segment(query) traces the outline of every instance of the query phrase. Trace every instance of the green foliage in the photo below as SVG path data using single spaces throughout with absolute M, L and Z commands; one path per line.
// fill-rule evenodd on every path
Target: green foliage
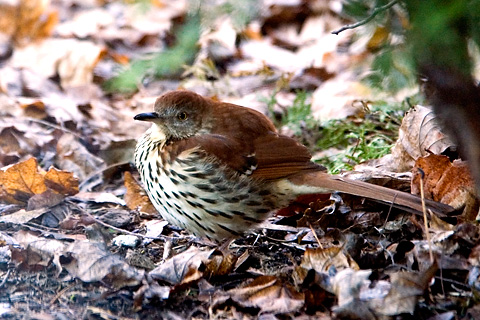
M 259 97 L 259 101 L 265 103 L 266 103 L 267 107 L 268 115 L 275 125 L 277 127 L 279 127 L 281 123 L 278 120 L 275 116 L 274 109 L 278 102 L 276 96 L 278 94 L 279 90 L 275 88 L 270 96 L 266 97 L 265 96 Z
M 400 105 L 394 106 L 390 106 L 383 102 L 377 102 L 371 106 L 371 112 L 363 118 L 356 117 L 343 120 L 331 120 L 322 125 L 321 132 L 322 137 L 318 140 L 317 145 L 318 150 L 322 151 L 332 148 L 338 149 L 336 155 L 320 158 L 317 161 L 326 167 L 332 173 L 337 173 L 341 171 L 353 169 L 355 165 L 371 159 L 379 158 L 389 153 L 392 146 L 396 138 L 405 107 Z
M 421 67 L 435 65 L 450 70 L 454 70 L 462 73 L 466 75 L 470 75 L 472 68 L 472 61 L 468 47 L 468 43 L 469 39 L 473 39 L 479 46 L 480 32 L 480 0 L 474 0 L 469 1 L 461 0 L 446 1 L 442 0 L 419 1 L 406 0 L 408 10 L 410 14 L 412 27 L 408 35 L 408 39 L 412 46 L 412 54 Z
M 119 71 L 118 75 L 106 82 L 104 86 L 105 90 L 111 92 L 121 92 L 128 93 L 136 91 L 139 85 L 145 78 L 150 77 L 159 78 L 180 75 L 184 68 L 193 61 L 198 50 L 197 45 L 202 27 L 207 28 L 212 27 L 213 22 L 217 21 L 219 16 L 228 15 L 236 28 L 241 29 L 259 14 L 259 3 L 255 0 L 248 0 L 244 1 L 228 0 L 219 3 L 213 0 L 191 0 L 189 3 L 190 11 L 195 13 L 188 18 L 187 23 L 178 30 L 175 34 L 177 40 L 175 45 L 163 51 L 134 61 L 129 65 Z M 137 0 L 139 14 L 148 10 L 150 3 L 144 0 Z
M 408 52 L 401 47 L 387 47 L 380 51 L 375 57 L 371 66 L 372 72 L 362 79 L 363 81 L 373 88 L 379 88 L 394 93 L 399 91 L 402 89 L 414 86 L 417 82 L 417 79 L 413 62 Z
M 374 12 L 378 12 L 372 20 L 356 28 L 355 31 L 358 38 L 365 37 L 371 37 L 374 30 L 381 27 L 386 36 L 383 44 L 380 44 L 378 48 L 370 48 L 376 52 L 371 67 L 371 71 L 367 76 L 362 79 L 370 87 L 394 93 L 406 88 L 414 86 L 417 82 L 417 78 L 415 68 L 410 50 L 404 43 L 406 31 L 405 25 L 407 15 L 402 1 L 368 0 L 348 0 L 344 2 L 343 13 L 351 18 L 355 21 L 365 21 Z M 379 8 L 393 3 L 395 4 L 387 9 L 378 11 Z
M 256 0 L 244 0 L 240 1 L 234 0 L 226 0 L 222 1 L 212 0 L 191 0 L 189 3 L 191 8 L 198 10 L 202 19 L 202 24 L 209 26 L 221 16 L 226 16 L 230 17 L 235 28 L 239 30 L 243 29 L 248 23 L 258 16 L 260 9 L 260 2 Z
M 364 117 L 357 117 L 340 120 L 332 120 L 322 124 L 314 118 L 311 112 L 311 106 L 307 101 L 309 95 L 305 92 L 299 90 L 291 106 L 287 108 L 284 114 L 280 119 L 272 118 L 277 127 L 288 126 L 299 139 L 304 139 L 306 135 L 312 135 L 315 141 L 311 147 L 314 151 L 336 150 L 335 155 L 323 157 L 315 160 L 323 165 L 332 173 L 336 173 L 346 170 L 351 170 L 355 165 L 368 160 L 381 157 L 389 153 L 392 146 L 396 139 L 403 115 L 410 106 L 408 102 L 392 105 L 382 101 L 372 102 L 369 106 L 369 113 Z M 272 117 L 274 107 L 277 103 L 276 95 L 279 90 L 275 90 L 269 97 L 262 97 L 261 101 L 267 104 Z M 413 97 L 413 101 L 418 102 L 419 97 Z
M 372 64 L 372 72 L 364 79 L 371 87 L 394 93 L 406 87 L 410 87 L 416 82 L 418 73 L 414 61 L 421 66 L 437 65 L 469 75 L 472 70 L 472 50 L 468 50 L 468 43 L 471 39 L 476 45 L 480 47 L 480 0 L 430 0 L 426 1 L 412 0 L 399 0 L 395 1 L 381 0 L 344 0 L 343 5 L 343 13 L 354 21 L 368 21 L 355 29 L 356 35 L 361 37 L 378 27 L 384 28 L 388 33 L 388 37 L 382 47 L 377 48 L 377 53 Z M 378 13 L 378 8 L 385 7 L 387 3 L 393 5 Z M 369 20 L 373 12 L 377 13 L 373 19 Z
M 145 58 L 134 61 L 127 67 L 121 71 L 118 75 L 105 83 L 104 90 L 112 92 L 132 92 L 136 90 L 143 79 L 148 76 L 158 77 L 164 77 L 178 74 L 183 69 L 184 65 L 190 63 L 194 58 L 197 51 L 197 42 L 199 38 L 200 29 L 198 16 L 192 16 L 185 25 L 180 28 L 176 33 L 177 42 L 173 47 L 169 48 L 164 51 Z
M 315 120 L 311 112 L 311 105 L 306 102 L 308 95 L 305 91 L 298 91 L 291 107 L 288 108 L 285 115 L 282 119 L 282 124 L 287 126 L 293 131 L 295 135 L 300 136 L 305 129 L 309 130 L 313 129 L 319 126 L 318 120 Z

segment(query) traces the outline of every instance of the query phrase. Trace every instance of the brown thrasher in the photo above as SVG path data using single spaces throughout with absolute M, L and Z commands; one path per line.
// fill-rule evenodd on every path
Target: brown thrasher
M 171 91 L 156 99 L 154 112 L 137 114 L 134 119 L 152 122 L 152 127 L 140 138 L 135 151 L 135 162 L 148 195 L 154 205 L 164 219 L 197 235 L 216 240 L 238 236 L 266 219 L 272 211 L 286 207 L 299 196 L 306 194 L 328 193 L 336 191 L 374 199 L 419 212 L 423 209 L 420 198 L 410 194 L 360 181 L 350 180 L 326 174 L 323 167 L 311 162 L 311 155 L 306 147 L 289 137 L 279 134 L 271 121 L 264 115 L 254 110 L 236 105 L 214 101 L 189 91 Z M 435 212 L 448 212 L 452 207 L 434 202 L 428 202 L 428 207 Z

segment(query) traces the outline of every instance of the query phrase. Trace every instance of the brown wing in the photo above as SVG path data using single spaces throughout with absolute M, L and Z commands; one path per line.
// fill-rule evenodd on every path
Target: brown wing
M 271 180 L 280 179 L 302 171 L 324 171 L 326 168 L 311 162 L 311 155 L 307 148 L 292 138 L 274 133 L 269 134 L 261 136 L 254 141 L 255 155 L 257 163 L 257 167 L 252 176 L 264 179 Z
M 248 146 L 241 143 L 233 139 L 217 134 L 204 134 L 206 135 L 195 136 L 182 140 L 176 141 L 168 145 L 164 154 L 169 154 L 170 158 L 169 161 L 173 161 L 177 157 L 184 151 L 192 149 L 198 149 L 199 152 L 203 152 L 205 157 L 212 157 L 216 159 L 229 167 L 233 170 L 243 173 L 248 173 L 255 165 L 255 160 L 252 156 Z
M 233 170 L 243 174 L 247 174 L 257 178 L 268 180 L 280 179 L 302 171 L 315 171 L 324 170 L 324 168 L 310 161 L 311 156 L 307 148 L 297 142 L 293 139 L 285 136 L 282 136 L 272 132 L 257 138 L 255 140 L 248 143 L 217 134 L 209 134 L 196 136 L 183 140 L 175 142 L 168 146 L 171 159 L 172 160 L 182 152 L 186 150 L 198 147 L 201 151 L 205 152 L 205 156 L 213 156 Z
M 211 155 L 235 171 L 258 178 L 269 180 L 280 179 L 304 170 L 324 170 L 324 168 L 311 162 L 311 155 L 305 147 L 290 137 L 279 135 L 273 123 L 263 114 L 252 109 L 227 103 L 218 103 L 206 98 L 207 102 L 211 104 L 211 108 L 207 108 L 209 113 L 204 115 L 206 123 L 215 123 L 214 127 L 209 127 L 210 134 L 202 134 L 175 142 L 170 145 L 171 153 L 175 156 L 188 149 L 198 147 L 207 155 Z

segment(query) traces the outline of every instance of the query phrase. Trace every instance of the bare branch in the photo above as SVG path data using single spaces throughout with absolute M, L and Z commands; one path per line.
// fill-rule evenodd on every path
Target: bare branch
M 339 33 L 349 29 L 353 29 L 358 27 L 364 25 L 372 20 L 379 13 L 387 10 L 397 3 L 398 3 L 399 0 L 394 0 L 383 6 L 375 8 L 370 16 L 356 23 L 344 26 L 337 30 L 330 32 L 333 34 L 338 35 Z

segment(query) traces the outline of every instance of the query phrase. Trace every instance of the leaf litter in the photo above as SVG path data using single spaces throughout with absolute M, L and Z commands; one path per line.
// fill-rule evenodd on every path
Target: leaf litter
M 156 96 L 169 89 L 186 88 L 222 100 L 247 105 L 264 112 L 282 113 L 295 98 L 294 88 L 312 92 L 312 114 L 323 121 L 363 113 L 354 102 L 375 99 L 375 93 L 359 81 L 359 70 L 367 70 L 371 53 L 389 33 L 381 28 L 367 37 L 355 40 L 349 32 L 334 36 L 329 33 L 346 23 L 339 10 L 340 1 L 273 1 L 263 4 L 263 13 L 243 25 L 222 14 L 202 33 L 196 58 L 181 78 L 144 79 L 131 94 L 105 94 L 100 86 L 127 63 L 145 54 L 170 47 L 175 36 L 173 30 L 187 18 L 188 2 L 153 1 L 146 12 L 140 3 L 59 1 L 26 0 L 0 3 L 1 48 L 12 50 L 0 58 L 0 250 L 0 316 L 9 319 L 69 317 L 98 318 L 217 318 L 322 319 L 343 318 L 376 319 L 396 318 L 465 319 L 480 315 L 476 305 L 480 274 L 479 259 L 478 204 L 473 195 L 471 179 L 462 162 L 438 155 L 455 147 L 440 130 L 430 109 L 418 106 L 405 116 L 392 155 L 361 165 L 345 175 L 420 192 L 418 168 L 422 168 L 425 198 L 446 201 L 464 212 L 442 220 L 432 215 L 428 231 L 419 217 L 352 197 L 312 198 L 273 217 L 259 228 L 232 242 L 227 249 L 193 237 L 161 220 L 137 181 L 138 176 L 131 163 L 135 141 L 147 127 L 132 120 L 134 114 L 150 110 Z M 277 96 L 272 111 L 260 96 Z M 21 12 L 15 21 L 11 12 Z

